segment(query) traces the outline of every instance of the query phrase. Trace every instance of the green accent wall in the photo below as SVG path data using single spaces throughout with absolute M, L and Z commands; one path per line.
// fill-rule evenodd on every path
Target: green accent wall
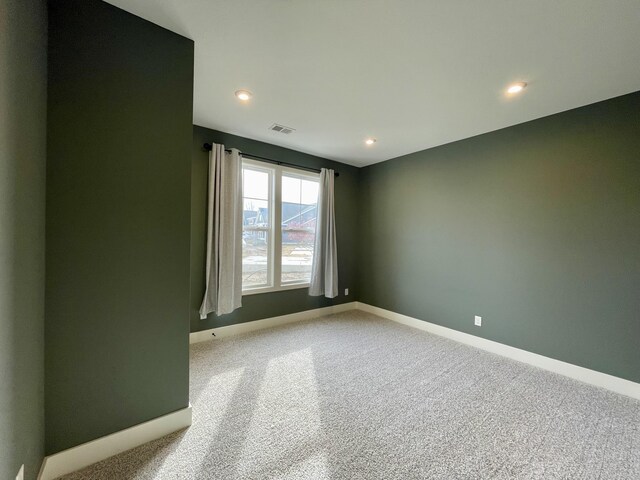
M 191 332 L 298 312 L 353 301 L 357 298 L 356 272 L 358 241 L 357 223 L 358 217 L 357 197 L 359 176 L 359 168 L 262 142 L 201 127 L 193 126 L 192 163 L 191 258 L 191 301 L 190 306 Z M 281 161 L 314 168 L 332 168 L 340 174 L 335 181 L 337 243 L 338 241 L 339 296 L 334 299 L 309 296 L 307 288 L 244 296 L 243 306 L 230 314 L 218 317 L 211 313 L 206 320 L 199 320 L 199 310 L 205 289 L 206 222 L 208 167 L 209 152 L 203 150 L 203 143 L 222 143 L 229 148 L 237 148 L 245 152 Z M 349 288 L 349 296 L 344 295 L 344 288 Z
M 639 92 L 387 161 L 362 169 L 360 186 L 361 234 L 359 298 L 363 302 L 567 362 L 635 381 L 640 382 L 640 143 L 640 96 Z M 483 327 L 473 326 L 474 315 L 483 316 Z
M 94 0 L 65 0 L 49 2 L 49 63 L 46 266 L 45 385 L 46 453 L 50 454 L 123 429 L 188 406 L 188 380 L 190 198 L 193 86 L 193 42 L 108 4 Z
M 0 369 L 0 479 L 14 479 L 21 465 L 25 463 L 25 479 L 36 479 L 44 451 L 44 358 L 45 207 L 46 131 L 46 35 L 47 31 L 46 2 L 39 0 L 0 0 Z

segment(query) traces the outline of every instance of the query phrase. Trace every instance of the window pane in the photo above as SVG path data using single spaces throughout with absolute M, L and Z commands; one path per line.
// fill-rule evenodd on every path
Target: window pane
M 316 181 L 283 175 L 282 182 L 283 189 L 282 196 L 282 279 L 282 284 L 291 283 L 304 283 L 309 282 L 310 278 L 314 244 L 317 204 L 318 182 Z
M 318 198 L 319 182 L 315 181 L 302 180 L 301 202 L 304 204 L 316 204 Z
M 249 198 L 268 200 L 269 190 L 269 176 L 268 172 L 253 170 L 249 168 L 243 168 L 243 196 Z
M 291 177 L 283 175 L 282 180 L 282 202 L 300 203 L 301 184 L 301 180 L 299 178 Z
M 251 231 L 251 226 L 249 229 L 245 229 L 243 233 L 243 253 L 242 276 L 244 289 L 271 285 L 270 284 L 268 259 L 269 257 L 269 236 L 267 231 Z

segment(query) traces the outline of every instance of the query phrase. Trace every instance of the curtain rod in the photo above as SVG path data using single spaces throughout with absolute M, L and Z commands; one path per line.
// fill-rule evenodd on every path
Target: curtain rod
M 256 155 L 241 152 L 241 156 L 261 161 L 263 162 L 275 164 L 281 166 L 287 166 L 295 168 L 313 172 L 320 173 L 320 169 L 313 168 L 280 161 Z M 208 151 L 212 151 L 212 144 L 206 142 L 203 146 L 204 150 Z M 339 172 L 334 172 L 334 176 L 337 177 L 339 176 Z M 225 149 L 225 151 L 230 152 L 230 149 Z

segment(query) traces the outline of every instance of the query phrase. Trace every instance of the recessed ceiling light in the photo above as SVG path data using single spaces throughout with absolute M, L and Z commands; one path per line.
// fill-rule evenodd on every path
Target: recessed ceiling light
M 527 85 L 527 83 L 523 82 L 518 82 L 509 86 L 507 90 L 507 93 L 511 94 L 515 94 L 521 92 Z
M 245 90 L 239 90 L 235 92 L 235 96 L 240 100 L 244 102 L 245 102 L 251 99 L 252 95 L 251 91 Z
M 369 145 L 373 145 L 377 140 L 374 138 L 368 138 L 365 140 L 365 144 L 371 146 Z

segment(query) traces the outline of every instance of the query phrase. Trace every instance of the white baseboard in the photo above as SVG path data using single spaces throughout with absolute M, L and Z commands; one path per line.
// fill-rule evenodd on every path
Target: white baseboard
M 192 421 L 192 406 L 188 407 L 97 439 L 57 453 L 49 456 L 45 457 L 37 480 L 52 480 L 58 477 L 78 470 L 122 452 L 159 438 L 168 434 L 190 426 Z
M 441 336 L 496 354 L 540 368 L 586 383 L 640 400 L 640 384 L 617 377 L 537 354 L 445 327 L 356 301 L 357 309 L 380 316 L 399 323 Z
M 281 316 L 268 318 L 237 324 L 190 333 L 190 341 L 191 344 L 209 340 L 223 338 L 243 333 L 310 319 L 332 314 L 356 309 L 356 302 L 345 303 L 321 308 L 303 311 Z

